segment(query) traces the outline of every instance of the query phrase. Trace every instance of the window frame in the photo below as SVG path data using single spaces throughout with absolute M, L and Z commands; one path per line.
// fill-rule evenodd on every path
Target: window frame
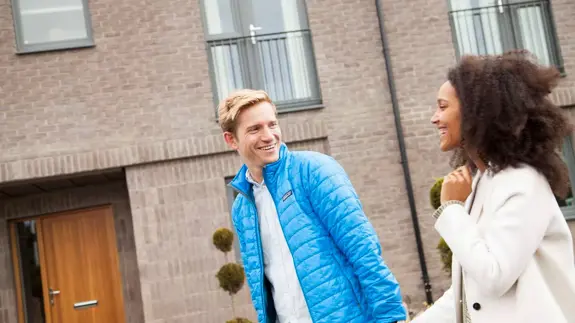
M 33 44 L 29 45 L 24 43 L 24 36 L 23 29 L 24 25 L 21 18 L 20 0 L 11 0 L 13 21 L 16 47 L 16 54 L 24 54 L 60 50 L 86 48 L 89 47 L 94 47 L 95 43 L 93 35 L 91 15 L 89 7 L 88 0 L 82 0 L 83 10 L 83 15 L 86 26 L 86 38 L 70 40 L 49 42 L 38 44 Z
M 235 40 L 246 39 L 251 37 L 241 32 L 248 26 L 244 26 L 247 18 L 252 16 L 245 6 L 240 6 L 238 0 L 230 0 L 233 12 L 234 25 L 238 31 L 225 33 L 218 35 L 213 35 L 209 33 L 208 19 L 206 13 L 205 0 L 200 0 L 201 18 L 207 57 L 212 96 L 215 107 L 214 111 L 216 122 L 218 118 L 217 104 L 224 98 L 218 98 L 218 83 L 216 79 L 216 71 L 211 50 L 210 42 L 217 41 L 231 41 Z M 297 8 L 301 22 L 306 27 L 304 29 L 288 32 L 307 32 L 309 35 L 309 40 L 310 44 L 309 49 L 305 51 L 304 55 L 312 64 L 311 69 L 307 71 L 310 77 L 310 91 L 316 93 L 316 97 L 310 100 L 306 100 L 285 104 L 281 102 L 276 102 L 277 108 L 279 114 L 291 112 L 312 110 L 324 108 L 321 86 L 314 46 L 313 37 L 309 24 L 309 18 L 306 0 L 298 2 Z M 245 70 L 245 75 L 241 75 L 244 79 L 248 80 L 246 86 L 253 88 L 264 88 L 266 83 L 261 80 L 261 71 L 259 66 L 252 61 L 255 59 L 248 49 L 244 58 L 240 59 L 240 63 Z M 254 36 L 258 39 L 267 34 L 261 34 Z
M 573 145 L 573 139 L 571 135 L 564 138 L 564 142 L 563 147 L 564 151 L 562 153 L 566 164 L 568 168 L 571 190 L 575 189 L 575 149 Z M 575 220 L 575 204 L 570 206 L 561 207 L 562 212 L 567 220 Z M 575 194 L 575 191 L 572 191 L 572 194 Z
M 545 40 L 550 59 L 556 62 L 551 65 L 556 67 L 564 78 L 566 75 L 563 56 L 557 32 L 552 1 L 548 0 L 525 0 L 515 3 L 508 0 L 503 0 L 501 4 L 489 5 L 482 5 L 473 9 L 477 9 L 488 8 L 500 5 L 503 6 L 508 6 L 517 5 L 523 3 L 531 3 L 536 2 L 543 5 L 547 2 L 548 8 L 543 13 L 548 21 L 548 30 L 546 30 Z M 473 10 L 471 9 L 464 9 L 454 10 L 453 2 L 458 0 L 446 0 L 448 7 L 448 19 L 450 27 L 455 54 L 457 61 L 461 56 L 459 41 L 457 34 L 455 19 L 453 13 L 462 10 Z M 505 31 L 508 33 L 515 34 L 521 29 L 513 18 L 517 13 L 508 13 L 511 18 L 510 22 L 514 29 L 510 31 Z M 521 45 L 520 48 L 524 48 L 520 40 L 516 45 Z M 477 27 L 472 26 L 474 33 L 476 28 Z M 501 21 L 498 21 L 498 25 L 501 26 Z M 502 45 L 504 45 L 504 41 L 502 41 Z

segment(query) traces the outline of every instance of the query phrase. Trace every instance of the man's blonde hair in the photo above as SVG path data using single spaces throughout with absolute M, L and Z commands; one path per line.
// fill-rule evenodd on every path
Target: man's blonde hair
M 221 101 L 218 107 L 218 117 L 220 126 L 223 131 L 235 133 L 237 124 L 237 119 L 241 111 L 262 102 L 269 102 L 273 107 L 276 113 L 275 106 L 266 92 L 262 90 L 243 89 L 231 93 L 228 97 Z

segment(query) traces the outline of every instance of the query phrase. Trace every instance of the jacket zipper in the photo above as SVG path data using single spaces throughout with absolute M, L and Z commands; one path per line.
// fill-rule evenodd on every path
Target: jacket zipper
M 298 277 L 298 282 L 302 291 L 308 312 L 312 321 L 312 322 L 316 322 L 312 314 L 307 301 L 307 298 L 304 291 L 303 290 L 301 280 L 298 272 L 297 271 L 295 264 L 295 260 L 293 258 L 293 252 L 288 242 L 287 244 L 287 240 L 285 237 L 285 232 L 283 227 L 280 221 L 280 227 L 282 231 L 283 236 L 286 241 L 286 245 L 287 245 L 291 255 L 292 255 L 292 262 L 294 266 L 294 267 L 297 279 Z M 264 182 L 267 183 L 269 182 L 266 179 L 265 172 L 262 173 L 262 174 L 264 178 Z M 272 195 L 272 200 L 276 192 L 273 192 L 274 194 L 270 191 L 270 195 Z M 274 200 L 274 205 L 276 208 L 276 213 L 277 211 L 277 205 L 275 205 L 275 201 Z M 268 184 L 268 189 L 269 191 L 270 187 Z M 279 212 L 278 214 L 278 222 L 279 220 Z
M 261 275 L 261 291 L 263 303 L 263 310 L 266 322 L 268 320 L 267 313 L 267 299 L 264 286 L 265 277 L 264 276 L 264 266 L 263 260 L 262 249 L 261 236 L 259 230 L 259 217 L 257 212 L 257 208 L 254 201 L 242 191 L 231 185 L 236 191 L 244 196 L 252 205 L 253 209 L 255 209 L 256 223 L 256 232 L 259 238 L 257 239 L 259 247 L 258 250 L 259 259 L 262 266 Z

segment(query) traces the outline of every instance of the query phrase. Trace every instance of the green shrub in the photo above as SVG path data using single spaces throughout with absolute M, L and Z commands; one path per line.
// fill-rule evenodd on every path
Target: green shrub
M 430 202 L 433 209 L 435 210 L 439 208 L 441 204 L 441 190 L 444 178 L 440 178 L 436 180 L 436 181 L 433 185 L 430 190 Z
M 245 279 L 245 275 L 243 267 L 241 265 L 234 263 L 229 263 L 222 266 L 216 275 L 216 276 L 219 281 L 220 287 L 231 295 L 236 294 L 243 286 Z
M 229 252 L 232 250 L 232 246 L 234 241 L 234 235 L 232 231 L 226 228 L 220 228 L 215 231 L 212 238 L 214 246 L 219 250 L 225 253 Z
M 443 269 L 451 275 L 452 252 L 446 242 L 441 238 L 436 248 L 439 252 L 441 260 L 443 265 Z M 441 190 L 443 182 L 443 178 L 439 178 L 433 185 L 430 190 L 430 203 L 434 210 L 438 209 L 441 204 Z
M 452 253 L 449 247 L 443 238 L 441 238 L 437 246 L 437 248 L 440 254 L 441 260 L 443 264 L 443 268 L 446 272 L 451 273 L 452 255 Z
M 220 287 L 230 295 L 232 311 L 233 316 L 236 317 L 236 310 L 235 306 L 234 295 L 240 291 L 244 284 L 245 280 L 245 274 L 243 266 L 236 263 L 230 262 L 225 264 L 224 264 L 216 274 L 216 278 L 218 279 Z M 212 242 L 216 248 L 225 254 L 226 262 L 228 257 L 227 253 L 231 251 L 234 240 L 234 235 L 232 231 L 226 228 L 219 228 L 214 233 L 212 237 Z M 225 323 L 253 323 L 249 320 L 244 318 L 237 317 Z
M 226 323 L 253 323 L 253 322 L 245 318 L 237 318 L 230 320 L 226 321 Z

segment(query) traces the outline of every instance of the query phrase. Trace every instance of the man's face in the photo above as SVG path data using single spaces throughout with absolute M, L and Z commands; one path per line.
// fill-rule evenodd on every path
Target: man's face
M 267 102 L 261 102 L 251 107 L 247 108 L 240 112 L 237 121 L 235 134 L 228 132 L 224 133 L 224 137 L 228 145 L 239 153 L 243 160 L 250 169 L 255 168 L 262 168 L 266 165 L 274 162 L 279 159 L 279 152 L 281 141 L 281 130 L 279 126 L 275 111 L 272 105 Z

